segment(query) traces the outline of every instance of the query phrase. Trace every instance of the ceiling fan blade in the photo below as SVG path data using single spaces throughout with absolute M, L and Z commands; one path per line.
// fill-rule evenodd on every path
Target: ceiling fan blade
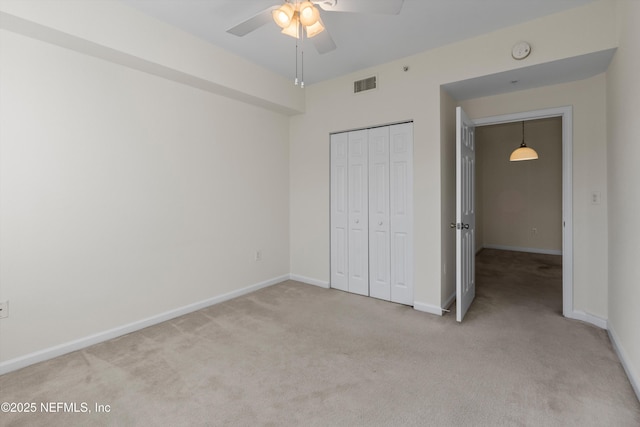
M 319 53 L 322 54 L 332 51 L 336 49 L 336 45 L 328 31 L 326 29 L 310 39 Z
M 363 13 L 380 14 L 390 14 L 395 15 L 399 14 L 402 8 L 404 0 L 313 0 L 313 2 L 326 11 Z
M 278 8 L 278 4 L 271 7 L 262 11 L 242 22 L 231 28 L 226 31 L 229 33 L 241 37 L 272 21 L 272 11 Z

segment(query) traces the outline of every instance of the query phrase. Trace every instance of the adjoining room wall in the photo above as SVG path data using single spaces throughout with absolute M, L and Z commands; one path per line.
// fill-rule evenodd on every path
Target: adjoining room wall
M 503 249 L 562 254 L 562 119 L 558 117 L 525 121 L 525 143 L 537 151 L 539 159 L 530 161 L 510 162 L 509 157 L 512 151 L 517 148 L 522 140 L 522 123 L 518 122 L 487 126 L 476 127 L 476 153 L 478 174 L 481 178 L 476 183 L 478 196 L 476 205 L 481 205 L 482 216 L 476 223 L 476 229 L 483 231 L 477 234 L 480 246 Z

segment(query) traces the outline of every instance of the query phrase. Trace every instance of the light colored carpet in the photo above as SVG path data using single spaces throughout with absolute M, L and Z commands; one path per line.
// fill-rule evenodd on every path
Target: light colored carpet
M 95 402 L 110 405 L 110 413 L 0 414 L 2 426 L 100 425 L 329 426 L 421 425 L 456 426 L 640 426 L 640 407 L 604 330 L 561 317 L 560 257 L 485 250 L 477 259 L 478 295 L 463 324 L 457 324 L 453 315 L 437 317 L 404 306 L 294 282 L 286 282 L 180 318 L 0 377 L 1 402 L 86 402 L 93 411 Z

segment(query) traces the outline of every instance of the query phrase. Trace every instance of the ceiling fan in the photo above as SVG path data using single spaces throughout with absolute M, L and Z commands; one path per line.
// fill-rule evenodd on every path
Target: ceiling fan
M 398 15 L 405 0 L 307 0 L 303 1 L 293 0 L 284 0 L 284 3 L 271 6 L 231 28 L 226 32 L 241 37 L 272 21 L 282 28 L 281 33 L 298 38 L 306 31 L 306 37 L 310 39 L 320 54 L 324 54 L 337 48 L 331 36 L 322 23 L 320 13 L 316 6 L 320 7 L 324 12 L 345 12 Z

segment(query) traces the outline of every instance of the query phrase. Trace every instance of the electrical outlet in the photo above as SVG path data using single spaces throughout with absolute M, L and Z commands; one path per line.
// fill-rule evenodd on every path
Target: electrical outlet
M 255 253 L 255 261 L 261 261 L 262 259 L 262 251 L 260 250 L 256 250 Z
M 0 318 L 6 318 L 9 316 L 8 305 L 8 301 L 1 301 L 0 304 Z

